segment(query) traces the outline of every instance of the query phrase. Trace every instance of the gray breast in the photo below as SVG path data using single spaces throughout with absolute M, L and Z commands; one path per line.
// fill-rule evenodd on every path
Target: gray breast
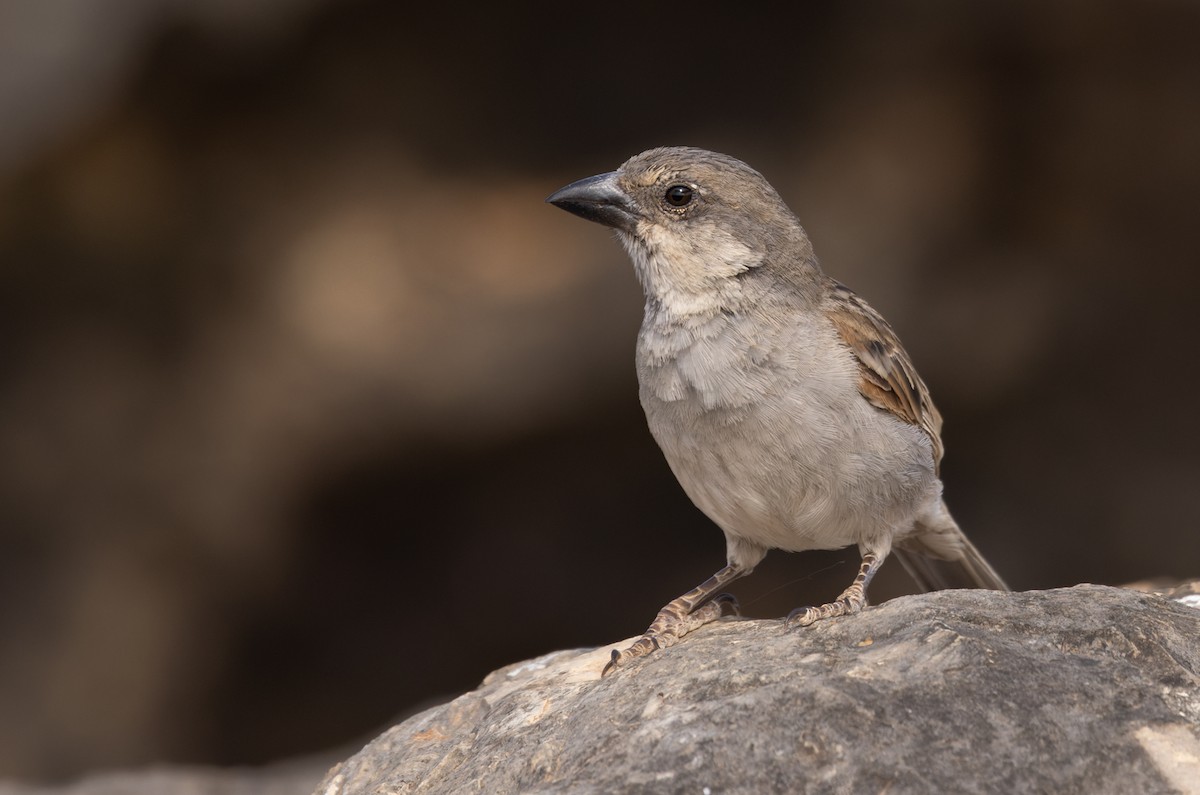
M 691 327 L 647 322 L 638 339 L 638 374 L 647 421 L 671 468 L 690 498 L 727 533 L 770 547 L 796 550 L 842 547 L 876 531 L 881 524 L 900 524 L 927 492 L 933 478 L 931 465 L 922 468 L 921 434 L 867 404 L 857 392 L 857 366 L 849 352 L 833 338 L 832 327 L 777 327 L 773 335 L 747 334 L 737 317 L 722 315 Z

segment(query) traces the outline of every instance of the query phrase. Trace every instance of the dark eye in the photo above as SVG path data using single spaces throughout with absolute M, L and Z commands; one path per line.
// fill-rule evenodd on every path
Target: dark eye
M 680 184 L 669 187 L 666 192 L 664 197 L 667 204 L 673 207 L 685 207 L 693 201 L 694 191 L 690 186 Z

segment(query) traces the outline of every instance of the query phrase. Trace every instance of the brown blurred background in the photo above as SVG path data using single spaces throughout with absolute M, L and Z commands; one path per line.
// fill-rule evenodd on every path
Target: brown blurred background
M 686 143 L 726 151 L 764 171 L 805 222 L 827 270 L 868 297 L 899 329 L 945 416 L 947 498 L 965 528 L 1016 588 L 1200 574 L 1196 328 L 1200 290 L 1200 7 L 1193 3 L 811 3 L 719 15 L 694 5 L 552 4 L 426 7 L 383 0 L 7 0 L 0 10 L 0 776 L 52 780 L 90 769 L 157 762 L 254 763 L 355 741 L 422 702 L 468 689 L 494 667 L 561 647 L 600 644 L 638 633 L 661 605 L 723 564 L 722 535 L 685 500 L 643 426 L 631 362 L 641 295 L 625 255 L 605 231 L 542 204 L 548 192 L 654 145 Z M 858 563 L 850 553 L 775 556 L 736 589 L 751 616 L 774 616 L 838 592 Z M 893 563 L 876 598 L 909 588 Z

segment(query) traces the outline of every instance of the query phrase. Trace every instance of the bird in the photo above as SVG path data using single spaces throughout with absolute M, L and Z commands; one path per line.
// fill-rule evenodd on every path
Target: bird
M 796 609 L 785 619 L 788 629 L 859 612 L 867 605 L 867 587 L 886 558 L 893 552 L 923 591 L 963 586 L 1008 591 L 1004 581 L 960 529 L 945 504 L 940 476 L 942 418 L 894 330 L 866 301 L 822 270 L 801 222 L 763 175 L 735 157 L 694 147 L 653 148 L 627 160 L 616 170 L 574 182 L 549 195 L 547 203 L 613 229 L 630 257 L 646 298 L 635 356 L 640 398 L 650 432 L 689 499 L 725 533 L 727 564 L 702 584 L 664 605 L 644 634 L 626 648 L 613 651 L 605 675 L 657 650 L 673 645 L 693 630 L 738 609 L 736 599 L 722 589 L 752 571 L 771 549 L 799 552 L 857 546 L 862 562 L 851 584 L 831 602 Z

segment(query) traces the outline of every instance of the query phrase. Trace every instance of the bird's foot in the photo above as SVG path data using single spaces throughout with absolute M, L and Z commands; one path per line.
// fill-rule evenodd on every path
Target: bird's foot
M 858 573 L 851 585 L 834 601 L 815 607 L 804 607 L 793 610 L 785 620 L 785 626 L 789 629 L 799 626 L 806 627 L 820 620 L 860 612 L 867 604 L 866 589 L 882 561 L 877 555 L 869 554 L 864 556 Z
M 728 606 L 732 615 L 737 615 L 739 611 L 737 600 L 732 594 L 724 593 L 691 610 L 681 599 L 674 600 L 661 610 L 645 633 L 629 647 L 621 651 L 613 650 L 611 659 L 602 672 L 603 677 L 634 659 L 645 656 L 658 649 L 673 645 L 689 632 L 721 617 Z
M 790 629 L 797 627 L 806 627 L 820 620 L 860 612 L 867 603 L 864 595 L 856 599 L 844 595 L 834 601 L 816 607 L 810 606 L 798 608 L 790 612 L 785 621 L 786 627 Z

